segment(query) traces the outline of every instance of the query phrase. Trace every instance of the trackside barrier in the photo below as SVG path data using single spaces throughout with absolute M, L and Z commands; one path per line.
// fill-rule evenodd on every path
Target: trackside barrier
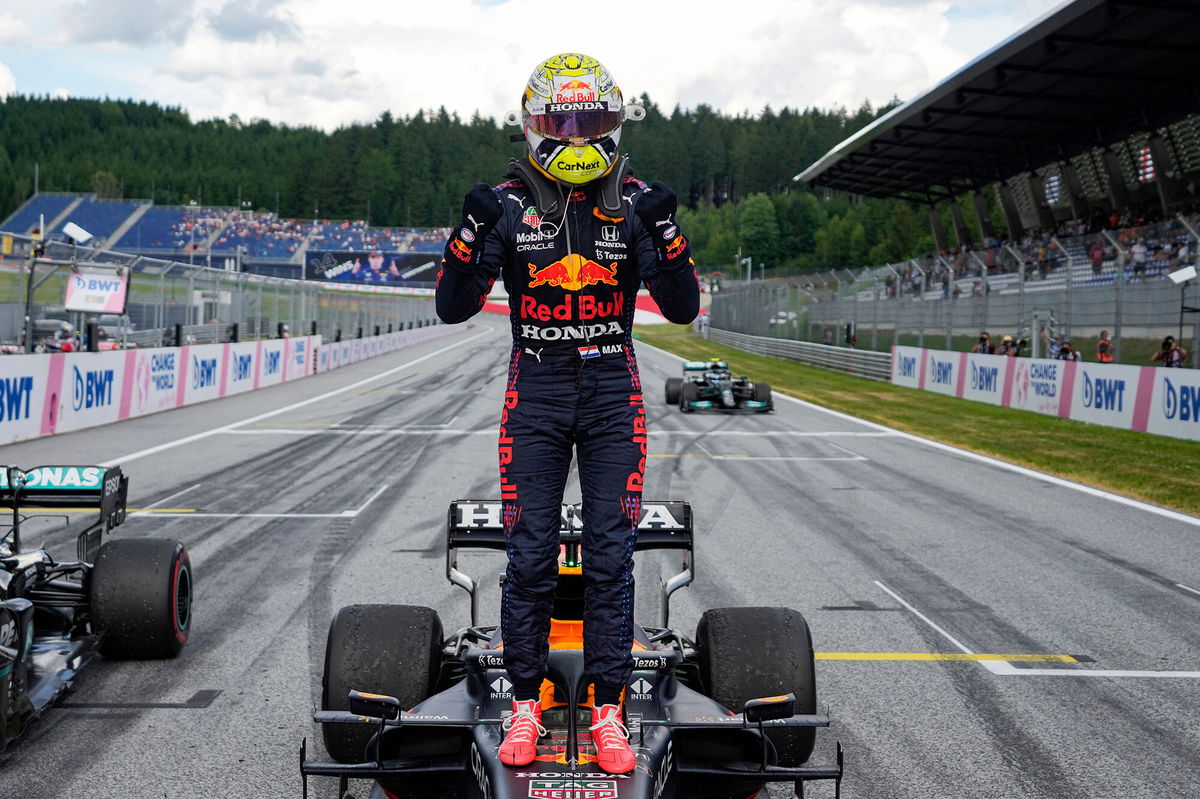
M 13 355 L 0 358 L 0 444 L 106 424 L 283 383 L 330 370 L 459 330 L 461 326 L 439 325 L 323 345 L 321 336 L 101 352 Z
M 869 378 L 886 381 L 891 377 L 891 356 L 885 353 L 784 339 L 748 335 L 710 327 L 707 337 L 722 344 L 755 354 L 788 359 L 809 365 Z
M 894 384 L 1005 407 L 1010 407 L 1113 427 L 1143 431 L 1179 438 L 1200 440 L 1200 371 L 1041 359 L 1018 358 L 894 346 L 890 377 Z

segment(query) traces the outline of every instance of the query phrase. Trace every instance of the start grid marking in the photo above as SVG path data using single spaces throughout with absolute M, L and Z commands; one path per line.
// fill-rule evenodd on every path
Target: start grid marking
M 1145 670 L 1016 668 L 1011 662 L 1028 662 L 1023 657 L 982 656 L 974 652 L 880 581 L 873 583 L 962 652 L 963 657 L 946 659 L 961 659 L 977 662 L 995 676 L 1042 677 L 1119 678 L 1186 679 L 1200 679 L 1200 671 Z M 1076 658 L 1056 662 L 1079 662 Z

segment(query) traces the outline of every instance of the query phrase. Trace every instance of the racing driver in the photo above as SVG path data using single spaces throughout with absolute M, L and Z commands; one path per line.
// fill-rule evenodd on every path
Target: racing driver
M 668 321 L 689 324 L 699 312 L 699 286 L 689 246 L 675 219 L 677 197 L 664 183 L 645 184 L 635 178 L 617 149 L 624 120 L 640 118 L 641 106 L 627 106 L 606 67 L 588 55 L 564 52 L 536 66 L 521 97 L 521 123 L 528 150 L 526 158 L 510 161 L 508 180 L 494 188 L 478 183 L 465 194 L 462 220 L 446 244 L 436 292 L 437 314 L 447 323 L 462 322 L 479 311 L 498 276 L 508 292 L 513 340 L 500 424 L 499 465 L 508 561 L 501 615 L 505 666 L 513 686 L 514 706 L 498 756 L 508 766 L 524 766 L 534 761 L 541 724 L 541 687 L 545 675 L 558 559 L 561 505 L 573 451 L 576 455 L 582 493 L 585 667 L 594 690 L 591 733 L 599 766 L 611 773 L 629 773 L 635 766 L 620 701 L 632 672 L 633 555 L 647 452 L 645 410 L 631 335 L 637 291 L 644 283 Z

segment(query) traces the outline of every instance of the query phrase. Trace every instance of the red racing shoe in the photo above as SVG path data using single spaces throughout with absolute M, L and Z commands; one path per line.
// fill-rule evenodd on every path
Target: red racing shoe
M 624 774 L 634 771 L 636 760 L 628 741 L 628 731 L 622 721 L 621 708 L 617 705 L 605 705 L 593 709 L 591 731 L 592 740 L 597 753 L 597 764 L 605 771 L 611 774 Z
M 535 760 L 537 739 L 546 733 L 546 729 L 540 724 L 541 714 L 540 701 L 536 700 L 514 701 L 512 715 L 504 720 L 502 727 L 506 734 L 499 750 L 499 760 L 507 766 L 527 766 Z

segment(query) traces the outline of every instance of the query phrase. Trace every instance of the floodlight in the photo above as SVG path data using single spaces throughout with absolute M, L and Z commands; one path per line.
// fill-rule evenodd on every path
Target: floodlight
M 63 229 L 64 234 L 71 238 L 74 243 L 78 245 L 85 244 L 93 238 L 92 234 L 73 222 L 68 222 Z
M 1195 266 L 1190 265 L 1171 272 L 1166 275 L 1174 284 L 1181 284 L 1197 278 L 1197 270 Z

